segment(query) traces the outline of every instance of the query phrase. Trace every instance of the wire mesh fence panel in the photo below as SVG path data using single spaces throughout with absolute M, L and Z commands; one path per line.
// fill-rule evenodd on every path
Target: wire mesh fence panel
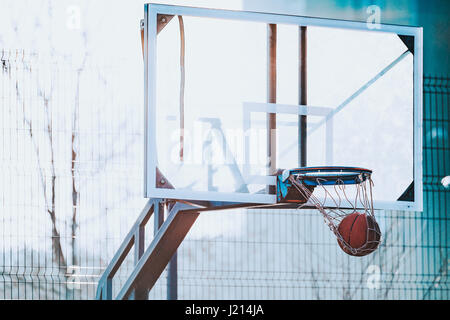
M 142 127 L 140 101 L 140 88 L 123 87 L 122 79 L 129 77 L 125 60 L 111 65 L 90 65 L 88 55 L 80 64 L 63 57 L 41 57 L 21 51 L 3 51 L 0 87 L 1 106 L 0 171 L 0 209 L 2 213 L 0 279 L 0 299 L 84 299 L 94 297 L 98 278 L 134 221 L 144 202 L 142 198 Z M 125 281 L 119 274 L 115 282 Z
M 383 234 L 382 244 L 376 252 L 366 257 L 355 259 L 344 254 L 337 246 L 336 240 L 329 231 L 317 211 L 250 210 L 209 214 L 202 214 L 188 237 L 179 250 L 179 289 L 181 298 L 216 299 L 422 299 L 449 299 L 448 264 L 449 241 L 448 235 L 449 190 L 442 185 L 441 179 L 449 174 L 449 153 L 448 132 L 449 114 L 448 91 L 448 78 L 425 77 L 424 82 L 424 212 L 378 211 L 376 217 Z
M 38 56 L 27 52 L 3 50 L 0 65 L 0 299 L 94 299 L 98 280 L 145 204 L 142 194 L 143 178 L 143 98 L 142 87 L 126 80 L 137 76 L 127 68 L 127 61 L 101 65 L 92 63 L 88 56 L 76 62 L 66 57 Z M 424 212 L 377 211 L 375 215 L 383 235 L 381 246 L 374 253 L 364 257 L 350 257 L 340 250 L 336 240 L 316 210 L 232 210 L 224 212 L 202 213 L 178 251 L 178 298 L 185 299 L 449 299 L 448 266 L 449 239 L 448 234 L 449 191 L 440 183 L 443 177 L 449 175 L 449 91 L 448 78 L 424 77 Z M 118 292 L 132 271 L 134 261 L 130 256 L 113 279 L 113 293 Z M 150 294 L 150 299 L 167 299 L 167 273 L 165 270 Z M 153 225 L 150 220 L 145 245 L 151 241 Z

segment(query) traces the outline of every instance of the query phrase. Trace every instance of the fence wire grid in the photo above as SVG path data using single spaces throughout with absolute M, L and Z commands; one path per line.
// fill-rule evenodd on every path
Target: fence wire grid
M 65 57 L 47 59 L 18 50 L 3 50 L 0 62 L 0 220 L 0 299 L 94 299 L 97 281 L 145 204 L 142 194 L 143 178 L 143 96 L 141 88 L 122 80 L 134 76 L 122 61 L 112 65 L 90 65 L 88 57 L 76 63 Z M 424 80 L 424 150 L 424 212 L 382 211 L 376 214 L 383 236 L 383 243 L 376 252 L 364 258 L 356 259 L 343 254 L 317 211 L 261 210 L 240 210 L 202 214 L 178 250 L 178 299 L 449 299 L 449 239 L 448 234 L 449 190 L 443 187 L 441 179 L 450 173 L 449 112 L 449 78 L 426 76 Z M 131 256 L 123 264 L 114 279 L 114 293 L 118 292 L 133 268 L 133 260 Z M 150 293 L 150 299 L 166 299 L 167 272 L 164 272 Z

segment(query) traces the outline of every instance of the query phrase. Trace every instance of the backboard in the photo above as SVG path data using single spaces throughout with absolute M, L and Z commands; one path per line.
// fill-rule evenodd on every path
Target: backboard
M 373 170 L 374 209 L 422 210 L 422 28 L 391 25 L 370 25 L 366 23 L 274 14 L 147 4 L 145 8 L 144 29 L 145 94 L 145 197 L 269 204 L 276 203 L 275 187 L 277 170 L 307 166 L 356 166 Z

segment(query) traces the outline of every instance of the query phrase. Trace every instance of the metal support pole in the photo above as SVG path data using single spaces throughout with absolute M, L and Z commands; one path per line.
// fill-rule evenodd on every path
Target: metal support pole
M 307 27 L 302 25 L 299 29 L 299 105 L 307 105 Z M 298 124 L 298 163 L 301 168 L 307 166 L 307 115 L 299 115 Z
M 154 237 L 155 237 L 163 223 L 164 223 L 165 205 L 160 202 L 154 212 Z M 169 292 L 169 282 L 167 285 L 167 292 Z M 169 269 L 170 267 L 170 262 L 169 264 Z
M 154 214 L 154 235 L 155 237 L 160 228 L 164 221 L 164 205 L 160 202 L 159 201 L 157 205 L 155 205 L 153 216 Z
M 177 300 L 177 252 L 175 252 L 171 259 L 168 267 L 167 292 L 167 299 L 170 300 Z
M 184 129 L 185 125 L 184 120 L 184 102 L 185 80 L 185 39 L 184 24 L 182 16 L 179 15 L 178 18 L 179 23 L 180 41 L 180 77 L 181 75 L 180 84 L 180 149 L 179 154 L 180 162 L 184 162 Z M 167 290 L 167 300 L 177 300 L 177 252 L 175 252 L 172 258 L 169 263 L 168 269 Z
M 167 300 L 177 300 L 177 280 L 178 276 L 177 271 L 177 251 L 175 251 L 168 265 L 167 286 Z M 171 210 L 170 205 L 169 207 L 168 205 L 167 210 Z
M 176 250 L 170 261 L 168 266 L 167 291 L 167 300 L 177 300 L 177 255 Z M 155 207 L 154 212 L 154 236 L 156 236 L 160 228 L 164 222 L 165 205 L 159 202 L 157 206 Z M 172 209 L 169 206 L 168 210 Z M 136 295 L 135 299 L 138 299 Z M 147 295 L 148 297 L 148 292 Z
M 277 28 L 277 24 L 268 24 L 267 35 L 267 52 L 268 56 L 267 63 L 267 103 L 276 103 L 276 95 L 277 71 L 276 66 Z M 276 113 L 267 113 L 267 147 L 268 169 L 268 175 L 274 175 L 277 169 L 276 162 Z M 275 186 L 269 186 L 268 191 L 271 194 L 275 193 Z
M 145 223 L 141 223 L 136 231 L 135 236 L 134 234 L 135 263 L 133 264 L 137 265 L 144 252 L 145 240 Z M 136 287 L 134 291 L 134 300 L 147 300 L 148 298 L 148 290 L 144 284 L 140 283 L 136 286 Z

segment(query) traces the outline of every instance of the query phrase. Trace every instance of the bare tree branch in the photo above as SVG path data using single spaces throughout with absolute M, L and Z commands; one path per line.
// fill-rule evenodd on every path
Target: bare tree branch
M 59 269 L 61 272 L 65 272 L 66 266 L 66 260 L 61 245 L 60 234 L 57 228 L 56 213 L 56 176 L 54 160 L 54 150 L 51 119 L 49 113 L 49 99 L 40 89 L 38 94 L 44 101 L 44 106 L 47 119 L 47 130 L 50 146 L 51 168 L 52 175 L 51 178 L 51 206 L 49 203 L 47 189 L 47 182 L 40 159 L 39 147 L 36 141 L 33 132 L 32 120 L 27 120 L 24 112 L 23 116 L 23 121 L 28 127 L 29 136 L 34 146 L 36 154 L 38 165 L 39 174 L 44 195 L 46 210 L 49 215 L 52 225 L 52 241 L 53 261 L 58 264 Z M 21 99 L 19 85 L 16 81 L 16 94 L 18 101 Z M 23 107 L 25 104 L 25 99 L 23 99 Z M 28 70 L 31 74 L 31 69 Z

